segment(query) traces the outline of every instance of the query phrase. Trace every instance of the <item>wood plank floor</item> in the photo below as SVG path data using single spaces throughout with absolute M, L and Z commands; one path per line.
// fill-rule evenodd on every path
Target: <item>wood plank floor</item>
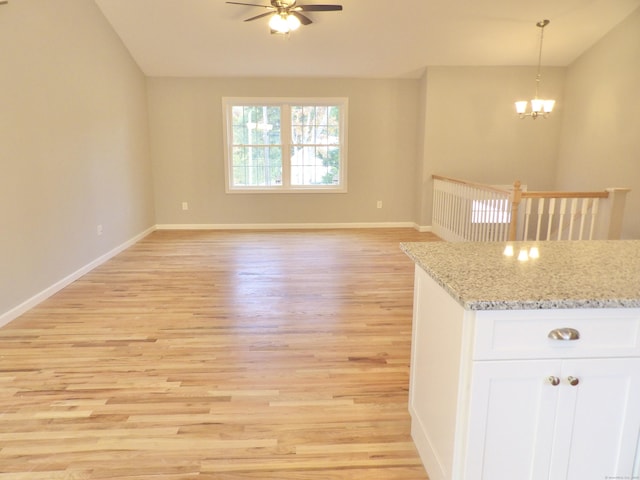
M 210 479 L 427 480 L 410 437 L 410 420 L 407 409 L 412 305 L 413 264 L 399 249 L 399 241 L 433 241 L 436 237 L 409 229 L 290 231 L 157 231 L 0 330 L 0 480 L 167 479 Z

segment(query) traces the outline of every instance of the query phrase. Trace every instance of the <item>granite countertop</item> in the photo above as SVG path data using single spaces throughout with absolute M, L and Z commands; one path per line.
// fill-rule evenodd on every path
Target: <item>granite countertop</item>
M 640 240 L 610 240 L 606 241 L 491 242 L 429 242 L 401 244 L 401 249 L 423 269 L 467 310 L 555 309 L 564 308 L 640 308 Z M 537 247 L 540 256 L 523 261 L 518 260 L 520 249 L 529 252 L 532 247 Z M 503 255 L 506 245 L 513 245 L 514 256 Z

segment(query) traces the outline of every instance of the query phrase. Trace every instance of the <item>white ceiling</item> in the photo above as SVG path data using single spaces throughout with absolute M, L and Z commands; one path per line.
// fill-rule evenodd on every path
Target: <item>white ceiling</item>
M 287 36 L 269 34 L 268 18 L 248 22 L 242 20 L 267 12 L 259 7 L 231 5 L 222 0 L 95 0 L 144 72 L 150 76 L 205 76 L 280 77 L 284 76 L 386 78 L 411 78 L 419 76 L 426 66 L 481 65 L 533 65 L 537 63 L 540 30 L 535 23 L 546 18 L 552 20 L 544 32 L 543 65 L 567 66 L 640 5 L 640 0 L 303 0 L 298 4 L 343 4 L 342 12 L 311 12 L 306 15 L 315 22 Z M 269 0 L 238 0 L 268 6 Z

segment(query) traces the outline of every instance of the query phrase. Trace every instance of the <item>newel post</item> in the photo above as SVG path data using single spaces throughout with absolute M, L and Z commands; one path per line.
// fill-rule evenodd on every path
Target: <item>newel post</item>
M 517 236 L 517 224 L 519 205 L 521 201 L 521 197 L 522 193 L 520 180 L 516 180 L 513 185 L 512 195 L 511 200 L 511 213 L 509 229 L 509 241 L 515 241 Z
M 606 239 L 617 240 L 621 238 L 624 212 L 626 199 L 626 195 L 630 190 L 630 188 L 608 188 L 605 190 L 609 193 L 608 200 L 608 224 L 605 228 L 606 234 Z

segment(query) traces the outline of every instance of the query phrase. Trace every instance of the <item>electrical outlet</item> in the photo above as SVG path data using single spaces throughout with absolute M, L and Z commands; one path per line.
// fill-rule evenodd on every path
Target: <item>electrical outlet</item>
M 96 229 L 97 235 L 100 236 L 103 234 L 103 226 L 100 224 L 98 224 Z
M 182 210 L 185 211 L 189 210 L 189 207 L 188 202 L 182 202 Z
M 377 207 L 378 209 L 382 209 L 383 208 L 383 204 L 381 200 L 378 200 L 377 203 Z

